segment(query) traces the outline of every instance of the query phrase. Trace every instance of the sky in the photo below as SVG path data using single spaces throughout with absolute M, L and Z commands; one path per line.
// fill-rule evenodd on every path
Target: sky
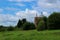
M 0 0 L 0 25 L 8 26 L 12 25 L 16 25 L 19 19 L 27 18 L 26 19 L 28 20 L 26 21 L 33 22 L 34 20 L 34 16 L 35 18 L 36 14 L 39 16 L 41 16 L 41 13 L 43 13 L 43 15 L 48 17 L 51 13 L 56 12 L 60 12 L 60 0 Z

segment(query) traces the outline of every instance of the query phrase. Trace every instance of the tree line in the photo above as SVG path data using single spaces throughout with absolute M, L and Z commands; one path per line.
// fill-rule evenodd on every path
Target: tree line
M 41 21 L 40 19 L 40 23 L 39 21 L 37 28 L 38 32 L 40 30 L 53 30 L 60 29 L 60 13 L 58 12 L 54 12 L 48 17 L 43 16 L 42 19 Z
M 15 26 L 2 26 L 1 24 L 0 28 L 0 31 L 11 31 L 22 30 L 31 30 L 35 29 L 35 27 L 34 23 L 28 22 L 25 18 L 21 20 L 19 18 L 17 25 Z
M 36 28 L 34 24 L 35 23 L 28 22 L 25 18 L 21 20 L 19 18 L 17 25 L 13 27 L 13 26 L 6 27 L 2 26 L 0 26 L 0 31 L 7 31 L 20 30 L 30 30 L 37 29 L 38 31 L 47 30 L 55 30 L 53 29 L 57 30 L 55 29 L 60 29 L 60 13 L 58 12 L 53 12 L 49 17 L 43 16 L 39 22 L 38 23 Z

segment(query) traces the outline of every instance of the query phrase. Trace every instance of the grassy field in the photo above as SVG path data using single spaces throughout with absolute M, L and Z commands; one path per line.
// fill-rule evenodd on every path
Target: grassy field
M 43 31 L 39 31 L 39 32 L 35 30 L 31 30 L 27 31 L 16 31 L 4 32 L 0 32 L 0 40 L 60 40 L 60 30 L 51 30 L 47 31 L 49 30 Z

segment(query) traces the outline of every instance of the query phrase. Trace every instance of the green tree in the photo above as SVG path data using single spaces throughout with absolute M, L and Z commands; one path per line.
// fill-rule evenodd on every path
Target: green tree
M 1 24 L 0 29 L 4 27 L 2 26 Z
M 13 31 L 14 29 L 14 27 L 13 26 L 9 26 L 7 29 L 7 31 Z
M 25 18 L 21 20 L 23 21 L 22 22 L 23 24 L 27 22 Z
M 22 22 L 19 18 L 18 24 L 17 22 L 17 27 L 20 28 L 22 27 Z
M 60 29 L 60 13 L 56 12 L 52 13 L 48 18 L 48 29 Z
M 27 22 L 24 24 L 23 25 L 23 30 L 28 30 L 35 29 L 35 27 L 33 23 Z
M 0 32 L 8 31 L 7 30 L 7 28 L 6 27 L 1 25 L 0 28 Z
M 43 16 L 43 20 L 45 25 L 45 29 L 49 28 L 47 26 L 47 17 L 45 16 Z
M 43 20 L 41 20 L 38 25 L 37 30 L 40 31 L 44 30 L 45 28 L 45 24 Z

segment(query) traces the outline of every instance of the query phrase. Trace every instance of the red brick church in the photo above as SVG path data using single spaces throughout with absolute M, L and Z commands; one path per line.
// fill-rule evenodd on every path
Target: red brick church
M 34 22 L 36 28 L 39 22 L 42 18 L 43 14 L 41 12 L 41 16 L 38 17 L 37 13 L 36 16 L 34 19 Z

